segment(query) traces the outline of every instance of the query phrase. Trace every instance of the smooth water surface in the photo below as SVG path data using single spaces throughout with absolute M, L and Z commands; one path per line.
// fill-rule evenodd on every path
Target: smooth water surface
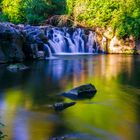
M 7 65 L 0 65 L 0 122 L 4 123 L 6 127 L 1 128 L 6 135 L 8 135 L 5 140 L 60 140 L 64 139 L 69 140 L 140 140 L 140 56 L 114 55 L 97 55 L 93 56 L 61 56 L 57 59 L 24 63 L 31 68 L 30 70 L 14 73 L 11 72 L 6 69 Z M 75 105 L 60 112 L 56 112 L 52 109 L 48 108 L 49 105 L 59 102 L 70 102 L 73 100 L 59 96 L 59 93 L 66 91 L 74 87 L 87 83 L 91 83 L 95 85 L 98 91 L 94 97 L 90 100 L 77 101 L 76 105 Z

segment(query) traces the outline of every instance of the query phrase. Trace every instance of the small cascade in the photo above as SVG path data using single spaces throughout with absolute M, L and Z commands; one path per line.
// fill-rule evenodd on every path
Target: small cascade
M 85 31 L 84 29 L 80 28 L 69 28 L 63 27 L 65 28 L 52 27 L 48 27 L 50 28 L 46 28 L 45 34 L 48 39 L 48 44 L 45 44 L 44 46 L 47 51 L 49 55 L 46 56 L 51 56 L 53 54 L 70 53 L 76 54 L 81 53 L 97 53 L 98 51 L 98 43 L 96 41 L 96 34 L 92 31 Z
M 45 56 L 52 57 L 52 52 L 48 44 L 44 44 L 44 52 L 46 52 Z M 48 52 L 48 53 L 47 54 L 47 52 Z

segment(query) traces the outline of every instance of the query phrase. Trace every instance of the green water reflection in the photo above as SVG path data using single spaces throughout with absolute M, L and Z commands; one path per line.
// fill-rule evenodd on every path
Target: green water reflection
M 54 60 L 50 60 L 26 63 L 30 68 L 30 70 L 23 72 L 13 73 L 6 71 L 6 65 L 1 65 L 0 78 L 0 114 L 2 122 L 5 123 L 4 132 L 9 136 L 4 139 L 9 140 L 47 140 L 53 137 L 65 136 L 69 139 L 82 140 L 92 140 L 96 139 L 107 140 L 139 140 L 140 138 L 140 86 L 140 56 L 108 55 L 99 55 L 97 56 L 81 56 L 73 57 L 69 56 Z M 57 96 L 57 94 L 85 83 L 91 83 L 95 85 L 98 91 L 94 98 L 91 100 L 78 101 L 76 105 L 58 113 L 48 108 L 48 105 L 57 102 L 70 102 L 71 100 L 63 97 Z

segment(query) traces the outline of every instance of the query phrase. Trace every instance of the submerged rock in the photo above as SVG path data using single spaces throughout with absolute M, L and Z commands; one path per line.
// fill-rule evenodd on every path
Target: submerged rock
M 48 140 L 98 140 L 96 139 L 98 138 L 93 135 L 91 135 L 87 133 L 70 133 L 72 134 L 67 134 L 62 136 L 54 137 L 53 137 Z
M 90 84 L 85 84 L 87 85 L 83 85 L 75 88 L 69 91 L 65 92 L 61 94 L 62 96 L 67 97 L 73 100 L 77 100 L 80 99 L 78 100 L 83 99 L 90 99 L 95 95 L 97 91 L 94 85 Z
M 48 140 L 66 140 L 66 138 L 64 137 L 53 137 Z
M 16 64 L 11 64 L 6 68 L 11 72 L 16 72 L 26 70 L 30 68 L 28 67 L 27 66 L 23 64 L 18 63 Z
M 54 109 L 56 111 L 61 111 L 76 104 L 76 102 L 65 103 L 61 102 L 62 103 L 56 103 L 52 105 L 48 106 Z

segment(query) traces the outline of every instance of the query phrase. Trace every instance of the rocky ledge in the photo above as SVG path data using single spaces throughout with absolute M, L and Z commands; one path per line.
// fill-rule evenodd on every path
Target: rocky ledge
M 43 59 L 47 57 L 48 56 L 49 58 L 49 49 L 47 49 L 48 45 L 46 45 L 48 42 L 48 38 L 46 35 L 47 30 L 50 30 L 51 26 L 47 25 L 48 26 L 40 26 L 20 25 L 15 25 L 11 23 L 0 23 L 0 63 L 13 62 L 20 62 L 26 59 Z M 112 35 L 111 35 L 110 31 L 103 32 L 99 29 L 96 29 L 95 31 L 97 35 L 93 35 L 97 38 L 93 40 L 99 43 L 95 46 L 99 52 L 116 53 L 130 53 L 128 54 L 140 53 L 139 45 L 140 43 L 135 41 L 132 37 L 127 39 L 128 40 L 120 40 L 116 37 Z M 57 42 L 56 44 L 52 44 L 57 46 Z M 67 38 L 67 37 L 68 36 L 64 37 Z M 93 47 L 96 45 L 92 44 L 94 45 Z
M 46 26 L 42 27 L 41 26 L 36 27 L 28 25 L 27 26 L 21 25 L 16 25 L 9 23 L 0 23 L 0 63 L 13 62 L 20 62 L 26 59 L 44 59 L 47 54 L 46 55 L 44 49 L 44 45 L 47 41 L 47 37 L 44 34 L 44 30 L 42 29 Z
M 104 49 L 102 48 L 106 49 L 106 52 L 110 54 L 140 54 L 140 42 L 135 40 L 136 39 L 132 36 L 122 39 L 120 39 L 115 35 L 114 31 L 110 28 L 106 29 L 102 29 L 102 28 L 97 27 L 94 29 L 97 34 L 97 40 L 101 48 Z

